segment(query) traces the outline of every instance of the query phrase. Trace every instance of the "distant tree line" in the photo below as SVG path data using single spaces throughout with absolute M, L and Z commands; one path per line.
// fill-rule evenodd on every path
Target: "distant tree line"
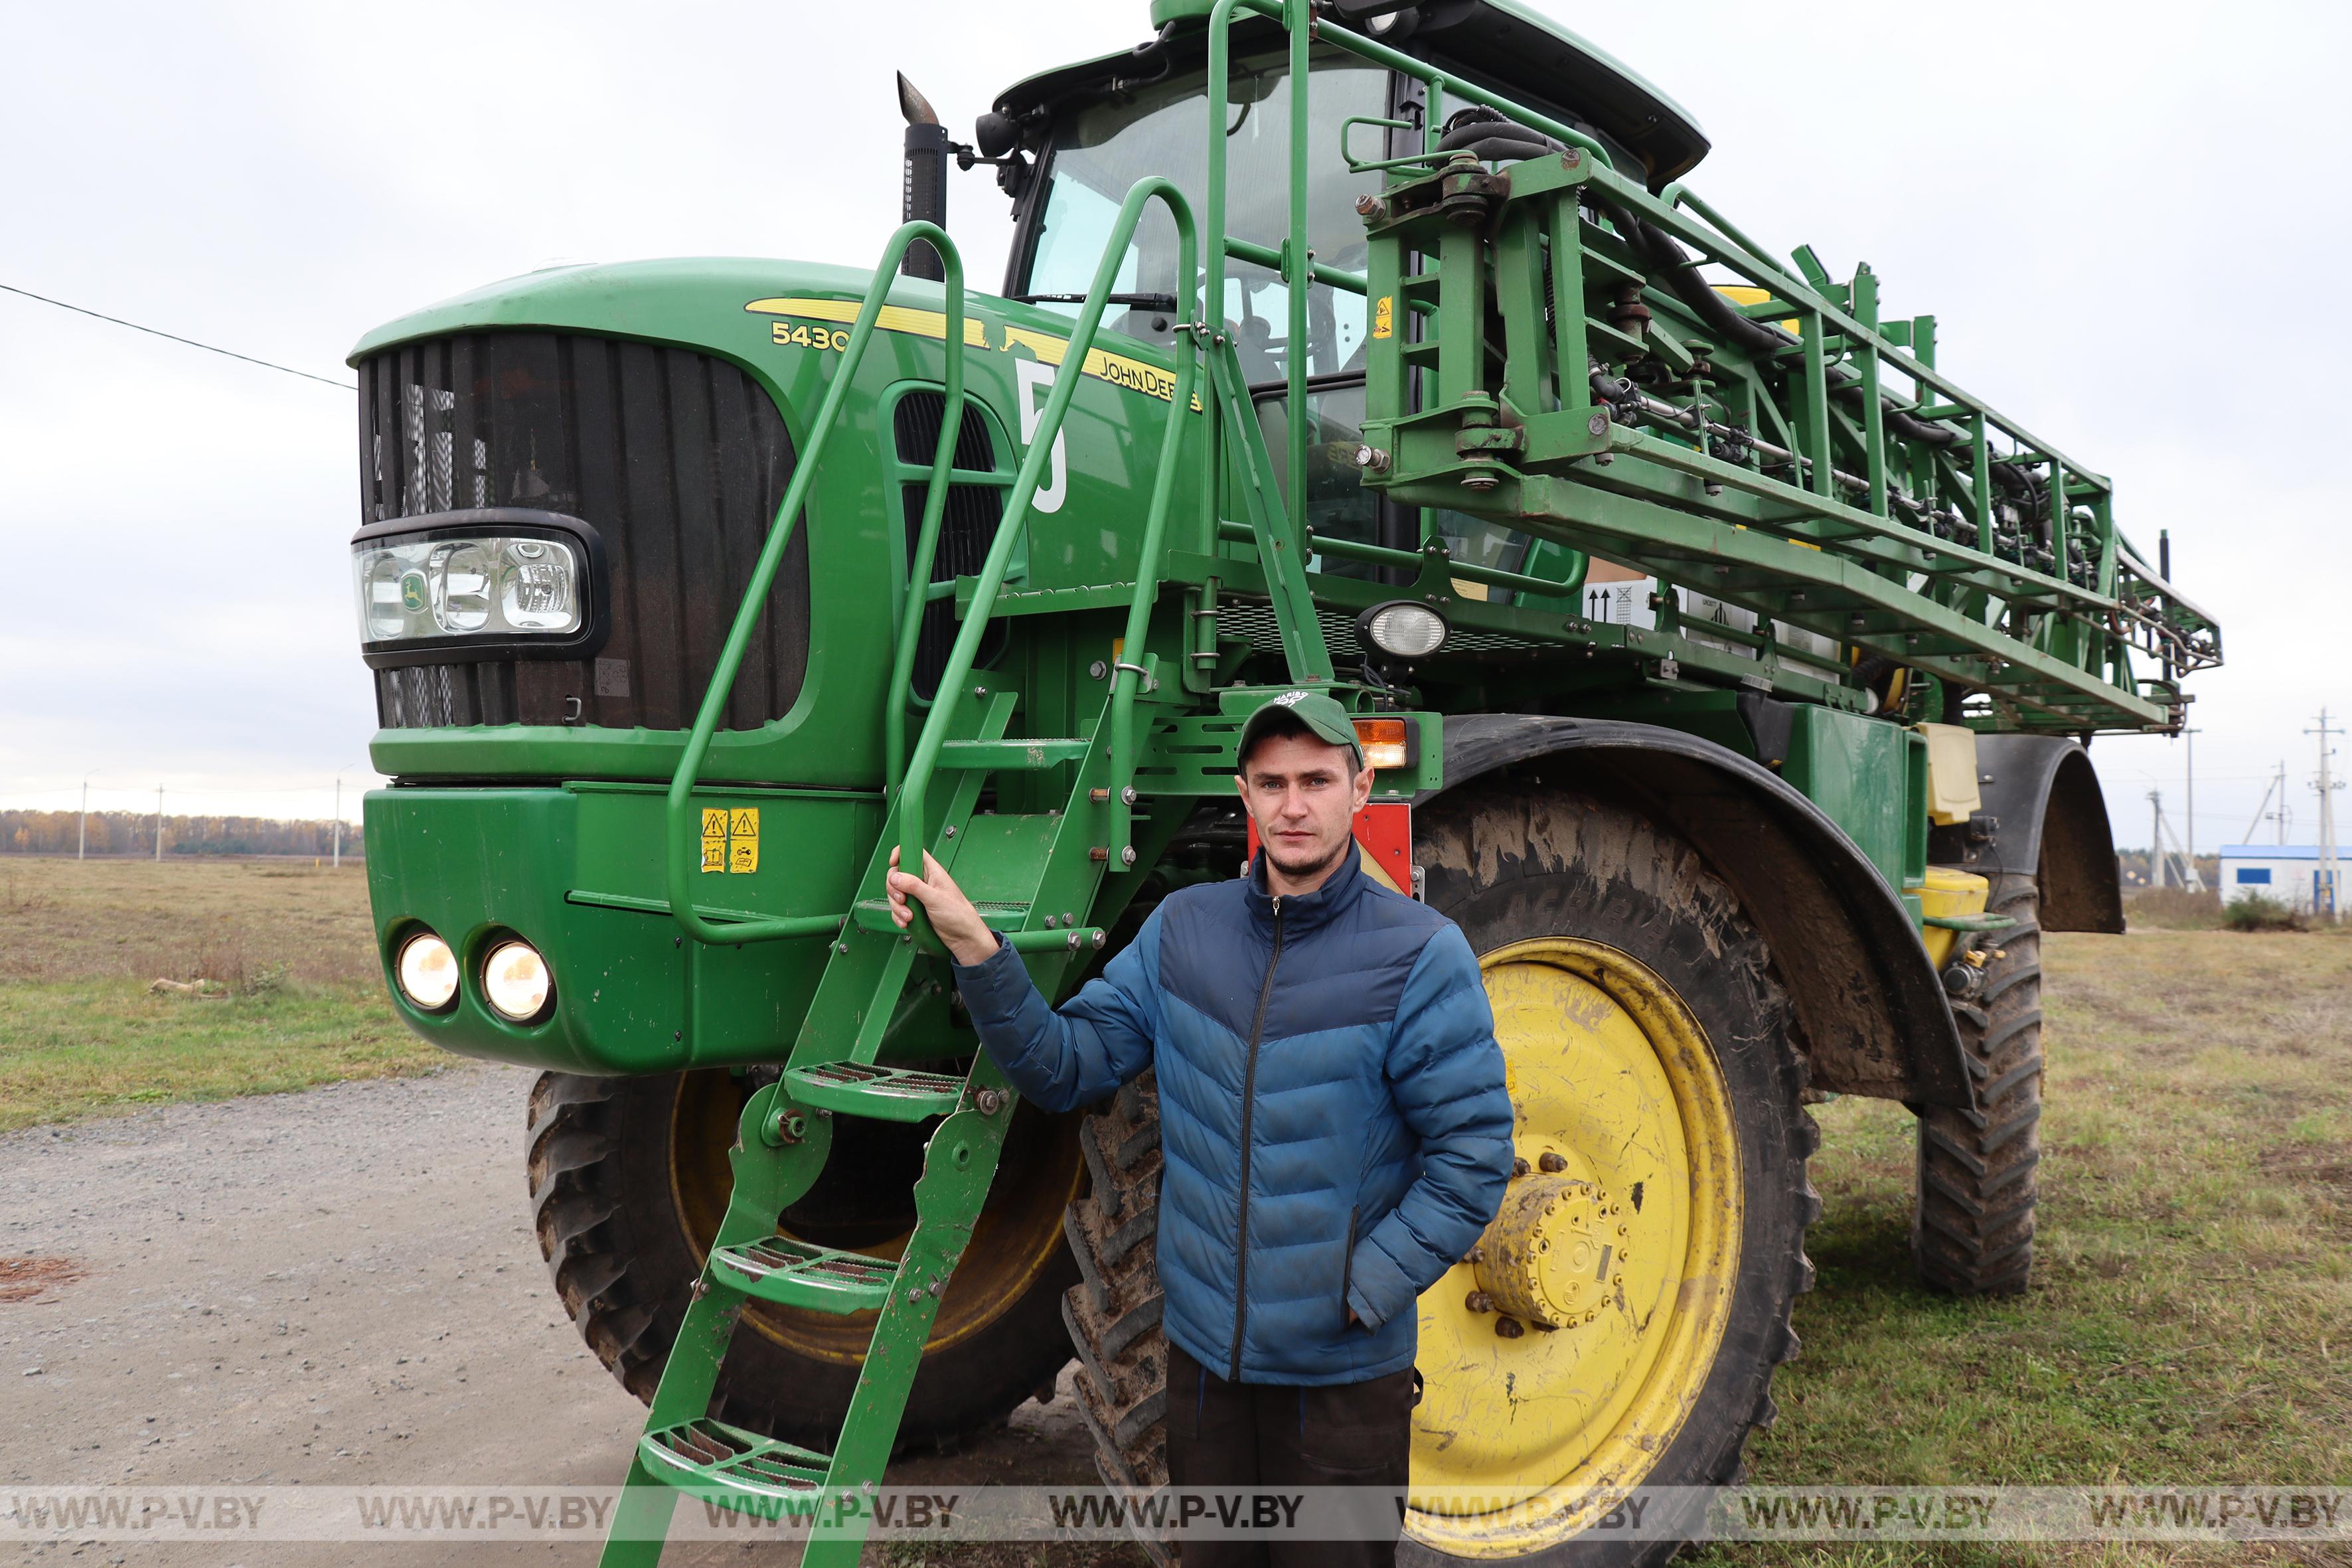
M 329 856 L 333 850 L 334 824 L 328 820 L 313 821 L 232 816 L 172 816 L 163 820 L 163 851 L 166 856 Z M 0 810 L 0 853 L 75 855 L 79 845 L 82 818 L 78 811 Z M 94 855 L 153 855 L 155 847 L 155 816 L 108 810 L 88 815 L 88 853 Z M 342 853 L 348 859 L 360 858 L 359 829 L 347 824 L 342 833 Z

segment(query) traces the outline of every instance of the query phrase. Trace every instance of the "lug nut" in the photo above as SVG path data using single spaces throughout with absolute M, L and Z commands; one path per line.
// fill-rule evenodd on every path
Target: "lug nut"
M 1512 1173 L 1513 1178 L 1526 1177 L 1530 1172 L 1530 1167 L 1528 1162 L 1523 1159 L 1515 1159 Z
M 1484 1290 L 1474 1290 L 1468 1294 L 1465 1302 L 1466 1310 L 1474 1313 L 1485 1313 L 1493 1311 L 1495 1307 L 1492 1298 Z
M 1525 1327 L 1517 1319 L 1507 1316 L 1497 1317 L 1496 1331 L 1498 1337 L 1508 1339 L 1516 1339 L 1523 1336 L 1526 1331 Z
M 1548 1151 L 1539 1157 L 1539 1168 L 1546 1173 L 1557 1173 L 1566 1169 L 1566 1162 L 1563 1156 L 1554 1152 Z

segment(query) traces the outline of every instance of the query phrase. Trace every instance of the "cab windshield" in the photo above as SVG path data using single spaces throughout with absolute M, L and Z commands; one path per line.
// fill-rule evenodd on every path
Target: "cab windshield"
M 1178 184 L 1202 224 L 1206 224 L 1205 73 L 1195 72 L 1072 110 L 1055 126 L 1046 195 L 1034 241 L 1026 293 L 1083 295 L 1091 284 L 1120 203 L 1137 180 L 1158 174 Z M 1339 51 L 1318 51 L 1313 61 L 1309 134 L 1313 168 L 1308 205 L 1310 247 L 1318 261 L 1360 274 L 1368 258 L 1363 224 L 1354 206 L 1360 195 L 1378 189 L 1378 174 L 1349 174 L 1340 155 L 1341 124 L 1351 116 L 1383 118 L 1388 114 L 1389 73 Z M 1235 61 L 1227 119 L 1227 233 L 1244 241 L 1278 248 L 1288 234 L 1290 117 L 1287 56 L 1275 53 Z M 1244 374 L 1253 384 L 1279 381 L 1288 374 L 1287 286 L 1266 268 L 1230 261 L 1223 312 L 1235 338 Z M 1366 316 L 1363 297 L 1315 284 L 1308 294 L 1307 374 L 1321 375 L 1360 370 Z M 1174 294 L 1179 281 L 1175 228 L 1161 207 L 1148 212 L 1121 264 L 1116 289 L 1120 293 Z M 1169 341 L 1167 313 L 1137 309 L 1105 324 L 1149 341 Z M 1359 156 L 1378 156 L 1378 128 L 1357 128 Z
M 1082 296 L 1090 287 L 1120 204 L 1136 181 L 1158 174 L 1181 189 L 1206 235 L 1206 78 L 1202 70 L 1067 110 L 1056 123 L 1024 294 Z M 1313 283 L 1307 292 L 1305 510 L 1317 537 L 1414 549 L 1423 536 L 1421 514 L 1394 507 L 1384 522 L 1375 493 L 1364 488 L 1353 460 L 1365 415 L 1366 300 L 1362 295 Z M 1378 126 L 1345 127 L 1349 118 L 1390 119 L 1391 79 L 1388 72 L 1334 48 L 1310 56 L 1308 238 L 1316 261 L 1361 276 L 1370 250 L 1356 201 L 1380 188 L 1381 174 L 1349 173 L 1341 151 L 1345 131 L 1359 159 L 1387 157 Z M 1288 237 L 1290 109 L 1287 55 L 1276 52 L 1235 60 L 1227 118 L 1227 234 L 1275 249 Z M 1289 491 L 1288 388 L 1288 288 L 1272 269 L 1229 259 L 1223 310 L 1280 486 Z M 1509 570 L 1540 570 L 1535 541 L 1488 519 L 1434 510 L 1428 522 L 1455 558 Z M 1148 209 L 1117 273 L 1116 293 L 1176 294 L 1179 260 L 1174 226 L 1157 204 Z M 1149 306 L 1108 311 L 1105 328 L 1163 345 L 1172 341 L 1172 315 Z M 1317 554 L 1312 568 L 1341 575 L 1394 577 L 1397 571 Z M 1040 301 L 1075 318 L 1078 305 Z M 1486 588 L 1461 584 L 1468 597 L 1488 598 Z M 1555 599 L 1547 607 L 1573 608 L 1573 599 Z

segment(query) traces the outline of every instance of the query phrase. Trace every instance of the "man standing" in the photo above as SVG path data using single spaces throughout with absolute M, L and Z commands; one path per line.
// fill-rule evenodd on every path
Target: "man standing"
M 1408 1463 L 1418 1295 L 1470 1249 L 1498 1208 L 1513 1163 L 1513 1115 L 1479 968 L 1465 936 L 1442 915 L 1377 883 L 1363 871 L 1350 827 L 1373 786 L 1349 718 L 1328 695 L 1294 690 L 1262 705 L 1241 731 L 1237 784 L 1263 845 L 1245 879 L 1170 894 L 1100 976 L 1055 1013 L 943 869 L 927 857 L 923 877 L 890 872 L 891 910 L 903 927 L 918 900 L 958 965 L 956 979 L 985 1049 L 1022 1094 L 1057 1112 L 1097 1100 L 1148 1068 L 1158 1069 L 1164 1166 L 1156 1245 L 1170 1352 L 1167 1438 L 1171 1483 L 1198 1488 L 1368 1487 L 1392 1531 Z M 1377 1542 L 1186 1541 L 1184 1568 L 1392 1563 L 1394 1537 Z

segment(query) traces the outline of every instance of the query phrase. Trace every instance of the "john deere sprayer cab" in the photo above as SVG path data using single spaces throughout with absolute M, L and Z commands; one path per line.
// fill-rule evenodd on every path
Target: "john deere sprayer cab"
M 1380 780 L 1360 837 L 1377 872 L 1457 920 L 1483 958 L 1517 1110 L 1518 1173 L 1490 1232 L 1422 1301 L 1410 1551 L 1432 1557 L 1625 1563 L 1664 1551 L 1592 1530 L 1629 1489 L 1733 1478 L 1811 1278 L 1808 1100 L 1830 1091 L 1897 1099 L 1918 1113 L 1916 1265 L 1946 1290 L 2018 1290 L 2032 1264 L 2040 1086 L 2039 932 L 2121 929 L 2108 827 L 2084 747 L 2094 732 L 2177 730 L 2183 674 L 2219 661 L 2218 631 L 2115 526 L 2109 481 L 1946 374 L 1932 317 L 1886 318 L 1874 274 L 1780 260 L 1682 184 L 1707 146 L 1689 115 L 1595 48 L 1507 0 L 1155 0 L 1149 43 L 1014 87 L 961 147 L 908 91 L 910 216 L 873 270 L 718 258 L 553 269 L 498 284 L 384 326 L 362 341 L 359 607 L 381 710 L 367 859 L 386 977 L 409 1024 L 449 1050 L 544 1068 L 530 1104 L 529 1175 L 541 1248 L 586 1342 L 651 1409 L 607 1561 L 652 1562 L 677 1490 L 752 1514 L 803 1513 L 877 1479 L 892 1451 L 997 1423 L 1069 1361 L 1110 1484 L 1162 1482 L 1165 1360 L 1153 1260 L 1160 1126 L 1150 1080 L 1066 1120 L 1022 1105 L 976 1047 L 936 942 L 890 924 L 880 874 L 894 847 L 944 861 L 1053 996 L 1072 991 L 1171 888 L 1235 874 L 1248 849 L 1232 784 L 1239 721 L 1271 691 L 1323 687 L 1354 712 Z M 970 290 L 938 196 L 946 158 L 993 163 L 1019 219 L 1003 294 Z M 856 1509 L 825 1512 L 811 1562 L 849 1561 L 864 1526 Z

